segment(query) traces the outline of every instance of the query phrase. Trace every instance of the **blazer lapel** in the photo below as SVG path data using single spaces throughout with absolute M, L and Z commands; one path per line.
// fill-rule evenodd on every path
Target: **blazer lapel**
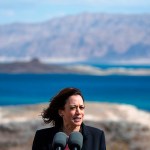
M 89 146 L 90 148 L 90 142 L 89 144 L 90 139 L 89 141 L 91 135 L 90 134 L 86 125 L 82 124 L 82 129 L 83 139 L 83 143 L 82 150 L 88 150 Z

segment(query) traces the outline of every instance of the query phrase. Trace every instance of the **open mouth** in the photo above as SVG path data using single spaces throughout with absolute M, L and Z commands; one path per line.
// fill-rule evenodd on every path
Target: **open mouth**
M 81 122 L 82 118 L 80 117 L 75 117 L 73 118 L 74 122 Z

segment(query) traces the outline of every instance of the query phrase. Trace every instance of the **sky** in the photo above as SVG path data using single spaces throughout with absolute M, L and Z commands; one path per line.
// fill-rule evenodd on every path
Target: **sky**
M 34 23 L 47 21 L 53 18 L 58 17 L 69 15 L 74 15 L 82 13 L 109 13 L 130 14 L 150 14 L 150 0 L 0 0 L 0 25 L 14 23 Z

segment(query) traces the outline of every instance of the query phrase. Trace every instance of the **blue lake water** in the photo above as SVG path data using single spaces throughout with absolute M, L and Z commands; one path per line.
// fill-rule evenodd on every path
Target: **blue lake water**
M 107 76 L 96 76 L 88 75 L 54 74 L 0 74 L 0 106 L 9 105 L 28 104 L 32 104 L 44 102 L 48 102 L 52 96 L 53 96 L 61 89 L 65 87 L 74 87 L 79 88 L 82 92 L 86 101 L 109 102 L 113 103 L 130 104 L 137 106 L 139 108 L 150 111 L 150 76 L 121 76 L 117 75 Z

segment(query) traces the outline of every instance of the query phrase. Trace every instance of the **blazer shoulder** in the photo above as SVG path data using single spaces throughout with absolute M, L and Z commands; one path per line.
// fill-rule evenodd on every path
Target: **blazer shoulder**
M 46 128 L 37 130 L 34 137 L 32 146 L 32 150 L 41 150 L 46 149 L 43 147 L 48 147 L 49 143 L 51 143 L 53 139 L 54 134 L 55 136 L 55 131 L 56 131 L 54 127 L 49 127 L 51 128 Z
M 99 133 L 103 133 L 104 131 L 98 128 L 90 126 L 86 126 L 86 129 L 89 131 Z
M 52 136 L 53 137 L 56 132 L 57 132 L 55 127 L 49 127 L 51 128 L 47 128 L 39 129 L 37 130 L 35 136 L 42 137 L 40 138 L 44 137 L 47 137 L 48 138 Z
M 48 127 L 50 128 L 45 128 L 39 129 L 35 132 L 39 134 L 43 133 L 47 133 L 47 132 L 55 130 L 55 128 L 53 127 Z
M 85 144 L 84 142 L 84 147 L 83 149 L 91 150 L 92 149 L 96 150 L 100 149 L 102 150 L 106 150 L 105 139 L 104 131 L 98 128 L 90 126 L 84 125 L 83 128 L 83 134 L 84 140 Z
M 35 134 L 34 141 L 41 141 L 41 143 L 44 143 L 50 141 L 48 140 L 52 140 L 56 132 L 56 129 L 53 127 L 49 127 L 51 128 L 46 128 L 37 130 Z
M 99 137 L 105 137 L 104 131 L 98 128 L 90 126 L 85 126 L 84 129 L 84 134 L 85 136 L 89 135 Z

